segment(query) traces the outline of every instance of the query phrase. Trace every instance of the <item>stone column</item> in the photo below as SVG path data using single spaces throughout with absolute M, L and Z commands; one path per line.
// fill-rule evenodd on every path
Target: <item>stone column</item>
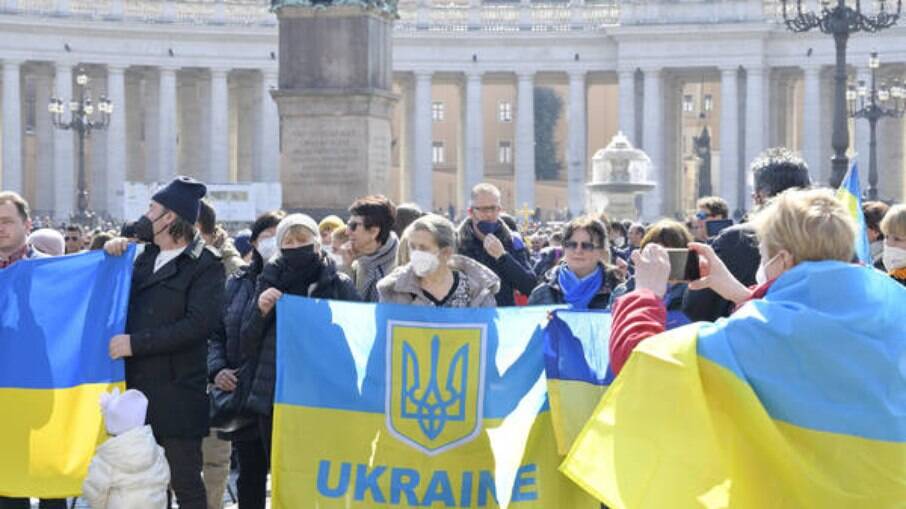
M 737 66 L 721 69 L 721 101 L 720 124 L 720 180 L 719 184 L 720 196 L 728 202 L 731 213 L 739 207 L 739 202 L 738 198 L 740 181 L 739 176 L 740 163 L 739 158 L 739 151 L 738 84 L 739 75 Z
M 22 142 L 22 127 L 21 74 L 20 69 L 23 62 L 15 60 L 3 60 L 2 106 L 3 110 L 2 154 L 3 168 L 2 189 L 19 193 L 24 193 L 23 157 Z
M 46 108 L 53 93 L 52 75 L 44 65 L 35 71 L 35 100 L 36 106 L 35 131 L 37 144 L 35 190 L 35 201 L 32 205 L 35 210 L 42 211 L 49 211 L 54 209 L 54 177 L 53 173 L 54 157 L 54 128 Z
M 469 205 L 471 189 L 481 182 L 484 176 L 484 165 L 482 91 L 482 74 L 478 72 L 468 72 L 466 76 L 465 91 L 463 100 L 465 113 L 463 117 L 461 143 L 463 143 L 463 155 L 461 163 L 461 182 L 460 197 L 461 209 Z
M 315 213 L 340 212 L 359 196 L 388 190 L 391 163 L 391 111 L 398 98 L 392 91 L 392 15 L 376 10 L 363 10 L 358 5 L 335 5 L 326 7 L 320 6 L 285 5 L 277 9 L 280 48 L 279 89 L 274 95 L 280 113 L 283 152 L 281 158 L 283 205 L 287 208 L 303 207 Z
M 68 220 L 74 209 L 74 202 L 76 193 L 74 161 L 74 140 L 72 130 L 55 129 L 54 144 L 54 218 L 58 220 Z M 54 96 L 63 101 L 66 112 L 63 116 L 64 121 L 68 121 L 70 117 L 69 101 L 73 98 L 72 64 L 66 63 L 57 63 L 55 70 L 55 87 Z
M 804 67 L 803 116 L 803 138 L 802 151 L 804 158 L 809 166 L 813 182 L 825 182 L 825 161 L 826 157 L 822 157 L 820 146 L 822 129 L 821 86 L 821 81 L 820 77 L 821 67 L 817 65 Z
M 741 165 L 739 186 L 745 190 L 738 202 L 740 207 L 745 207 L 748 211 L 752 206 L 752 194 L 753 190 L 749 184 L 748 166 L 767 146 L 766 142 L 768 134 L 766 130 L 765 109 L 765 70 L 759 66 L 746 67 L 746 94 L 745 159 Z
M 176 89 L 177 79 L 175 67 L 160 67 L 159 72 L 159 141 L 159 166 L 157 174 L 159 180 L 162 184 L 167 182 L 175 176 L 177 171 L 176 164 L 177 110 Z
M 409 123 L 412 127 L 414 138 L 414 142 L 411 172 L 409 176 L 411 180 L 411 200 L 417 203 L 426 211 L 433 211 L 433 191 L 432 128 L 433 124 L 432 113 L 432 73 L 417 71 L 415 75 L 415 80 L 412 101 L 413 105 L 411 118 Z
M 259 182 L 279 182 L 280 178 L 278 161 L 280 152 L 279 143 L 280 136 L 279 119 L 279 114 L 276 103 L 270 93 L 277 88 L 278 77 L 275 70 L 262 70 L 261 79 L 261 91 L 258 116 L 259 122 L 259 147 L 257 171 L 254 179 Z
M 863 184 L 863 190 L 867 190 L 867 185 L 869 172 L 870 154 L 870 125 L 867 119 L 857 118 L 854 122 L 855 153 L 853 157 L 850 161 L 850 166 L 854 160 L 858 164 L 860 178 Z M 857 74 L 857 81 L 864 81 L 868 91 L 866 95 L 866 104 L 868 103 L 871 86 L 871 70 L 868 68 L 859 68 Z
M 125 90 L 125 67 L 121 66 L 110 65 L 107 69 L 107 89 L 108 99 L 113 103 L 113 110 L 107 132 L 107 212 L 116 219 L 124 219 L 124 184 L 126 180 L 126 167 L 127 163 L 126 154 L 126 108 L 127 104 Z
M 662 69 L 645 69 L 644 74 L 643 129 L 642 147 L 651 160 L 650 179 L 657 183 L 657 187 L 644 195 L 642 215 L 647 220 L 654 220 L 663 214 L 663 197 L 665 193 L 664 140 L 664 109 L 663 80 Z
M 619 101 L 618 105 L 619 123 L 618 130 L 622 132 L 632 144 L 638 145 L 636 133 L 636 100 L 635 77 L 635 70 L 621 70 L 618 75 Z
M 535 169 L 534 90 L 534 73 L 519 73 L 517 77 L 517 96 L 516 119 L 515 148 L 515 201 L 513 211 L 526 207 L 530 210 L 535 210 L 535 183 L 536 173 Z
M 586 79 L 585 72 L 571 72 L 569 76 L 568 139 L 567 162 L 567 199 L 569 209 L 573 216 L 581 215 L 585 207 L 585 196 L 587 148 Z
M 229 137 L 229 99 L 228 76 L 229 70 L 225 68 L 211 68 L 210 72 L 211 78 L 209 116 L 210 114 L 209 170 L 205 180 L 210 183 L 229 183 L 229 152 L 230 148 Z

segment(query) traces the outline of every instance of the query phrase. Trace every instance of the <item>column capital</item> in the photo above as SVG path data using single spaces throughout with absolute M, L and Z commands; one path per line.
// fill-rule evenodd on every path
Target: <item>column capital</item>
M 20 59 L 12 58 L 6 59 L 6 58 L 2 60 L 2 64 L 4 68 L 16 66 L 14 67 L 21 67 L 21 65 L 25 63 L 25 59 Z
M 120 64 L 107 64 L 106 69 L 108 74 L 124 74 L 129 66 Z
M 731 76 L 738 75 L 739 69 L 740 67 L 737 65 L 733 66 L 719 67 L 720 72 L 722 76 Z
M 478 70 L 468 70 L 463 73 L 467 81 L 481 81 L 485 72 Z
M 221 77 L 225 77 L 229 74 L 232 69 L 228 67 L 219 66 L 215 67 L 209 67 L 209 71 L 212 77 L 215 76 Z
M 173 64 L 163 64 L 163 65 L 156 66 L 161 74 L 175 74 L 181 67 L 177 65 Z
M 623 68 L 617 70 L 618 79 L 628 78 L 629 79 L 634 79 L 636 73 L 638 69 L 636 68 Z
M 535 71 L 518 71 L 515 73 L 518 81 L 534 81 L 536 73 Z
M 803 73 L 807 75 L 819 76 L 823 68 L 822 64 L 807 64 L 802 66 Z
M 578 80 L 584 80 L 587 75 L 587 70 L 568 70 L 567 73 L 571 81 Z
M 659 66 L 647 66 L 638 68 L 641 70 L 645 77 L 652 76 L 657 76 L 663 73 L 663 67 Z
M 413 76 L 415 80 L 432 80 L 434 72 L 430 70 L 413 70 Z

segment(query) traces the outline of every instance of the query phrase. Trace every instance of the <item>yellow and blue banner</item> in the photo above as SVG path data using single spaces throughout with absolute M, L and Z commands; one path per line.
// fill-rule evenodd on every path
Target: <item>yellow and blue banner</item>
M 862 195 L 857 163 L 854 160 L 836 193 L 836 197 L 845 207 L 857 225 L 857 229 L 855 243 L 855 252 L 860 262 L 868 266 L 872 266 L 873 262 L 871 255 L 870 244 L 867 233 L 867 227 L 862 207 Z
M 609 364 L 609 341 L 612 318 L 610 312 L 555 310 L 544 330 L 544 358 L 553 427 L 559 454 L 566 455 L 579 432 L 587 421 L 614 377 Z
M 906 494 L 906 326 L 902 313 L 906 290 L 887 276 L 869 268 L 838 262 L 803 262 L 782 275 L 762 300 L 749 302 L 732 316 L 712 324 L 694 324 L 642 341 L 614 381 L 575 442 L 561 470 L 612 509 L 701 508 L 903 507 Z
M 277 367 L 272 464 L 273 507 L 282 509 L 403 507 L 514 508 L 598 508 L 598 503 L 558 472 L 560 457 L 553 436 L 543 358 L 543 329 L 551 308 L 458 309 L 338 302 L 285 296 L 278 302 Z
M 108 354 L 109 339 L 124 332 L 132 271 L 133 248 L 122 257 L 110 257 L 100 251 L 64 257 L 21 261 L 0 271 L 0 425 L 0 496 L 56 498 L 78 495 L 96 446 L 104 437 L 98 396 L 114 387 L 124 387 L 124 362 L 111 360 Z

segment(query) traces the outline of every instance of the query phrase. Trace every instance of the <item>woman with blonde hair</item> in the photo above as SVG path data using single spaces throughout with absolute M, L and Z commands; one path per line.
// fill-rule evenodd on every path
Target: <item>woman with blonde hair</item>
M 884 245 L 882 258 L 885 270 L 897 281 L 906 286 L 906 203 L 891 207 L 879 225 L 884 236 Z

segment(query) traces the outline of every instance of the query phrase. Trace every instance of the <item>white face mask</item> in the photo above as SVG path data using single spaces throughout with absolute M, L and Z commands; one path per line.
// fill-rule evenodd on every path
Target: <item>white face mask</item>
M 440 262 L 438 256 L 432 253 L 424 251 L 412 251 L 410 254 L 410 264 L 418 277 L 423 277 L 435 271 L 438 267 Z
M 756 285 L 760 286 L 768 282 L 766 271 L 766 267 L 770 265 L 779 255 L 779 254 L 762 264 L 760 264 L 756 274 Z
M 277 250 L 276 237 L 271 237 L 257 241 L 258 245 L 256 249 L 266 263 L 275 254 Z
M 883 263 L 885 268 L 888 272 L 896 270 L 901 268 L 906 267 L 906 249 L 885 245 L 883 255 Z

